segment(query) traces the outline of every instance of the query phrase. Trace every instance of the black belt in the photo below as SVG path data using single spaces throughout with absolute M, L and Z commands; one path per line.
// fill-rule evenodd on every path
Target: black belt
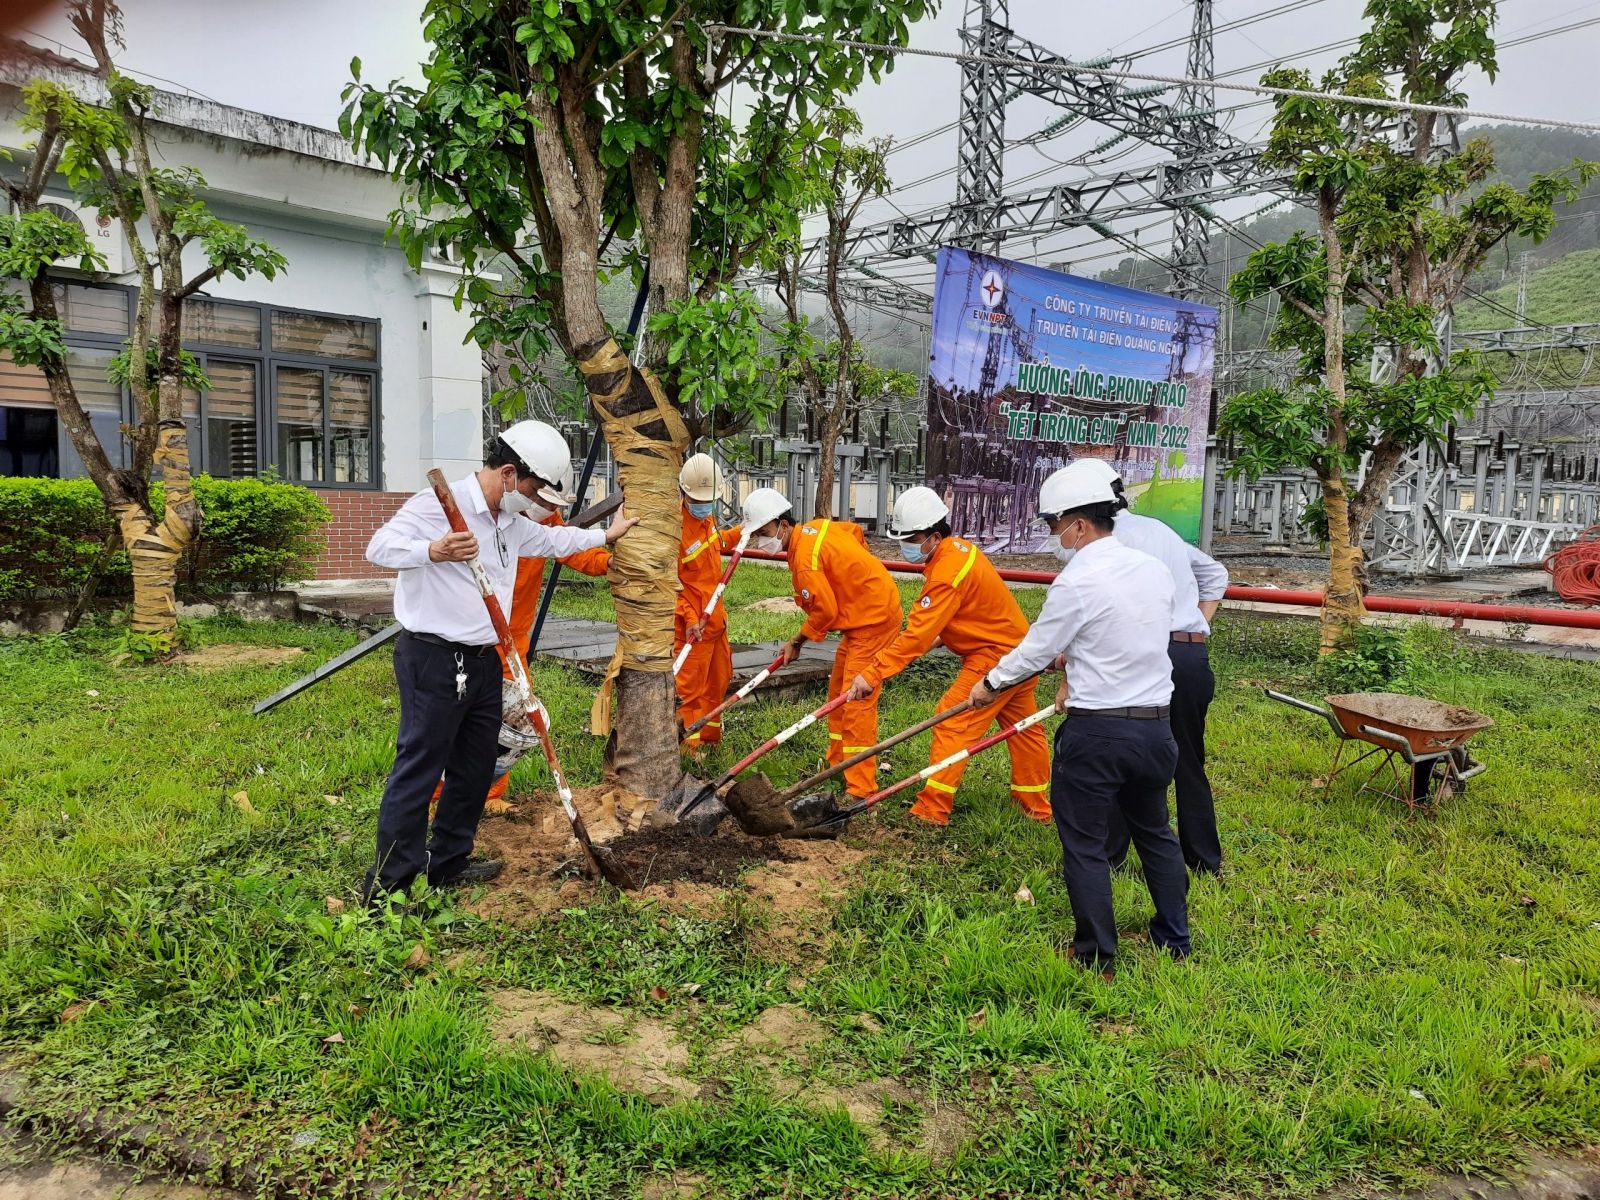
M 1071 708 L 1067 709 L 1067 716 L 1086 716 L 1121 718 L 1137 720 L 1155 720 L 1168 718 L 1170 710 L 1168 704 L 1159 706 L 1126 707 L 1107 709 L 1091 709 Z
M 472 645 L 453 641 L 431 633 L 406 630 L 405 635 L 446 649 L 467 657 L 482 657 L 496 652 L 499 648 L 498 643 L 483 645 Z
M 1170 634 L 1171 641 L 1186 643 L 1206 643 L 1208 634 L 1196 632 L 1174 632 Z

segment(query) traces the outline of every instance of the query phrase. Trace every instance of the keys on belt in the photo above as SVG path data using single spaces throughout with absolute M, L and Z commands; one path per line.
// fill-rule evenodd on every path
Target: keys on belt
M 483 657 L 497 652 L 499 643 L 494 643 L 478 646 L 452 641 L 431 633 L 406 630 L 404 635 L 451 651 L 466 657 Z
M 1171 709 L 1167 704 L 1159 706 L 1142 706 L 1101 709 L 1068 708 L 1066 714 L 1069 719 L 1073 716 L 1090 717 L 1088 716 L 1123 718 L 1138 720 L 1155 720 L 1167 718 Z

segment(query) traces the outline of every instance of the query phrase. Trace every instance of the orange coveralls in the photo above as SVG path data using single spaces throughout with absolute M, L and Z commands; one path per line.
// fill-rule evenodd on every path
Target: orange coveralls
M 788 555 L 798 605 L 808 614 L 800 635 L 811 640 L 821 640 L 834 629 L 842 632 L 829 684 L 829 698 L 836 697 L 896 637 L 902 618 L 899 594 L 885 566 L 867 549 L 862 528 L 854 523 L 815 519 L 793 530 Z M 844 704 L 829 716 L 828 763 L 835 764 L 877 742 L 879 691 L 865 700 Z M 876 759 L 867 759 L 844 773 L 848 794 L 861 799 L 877 789 Z
M 936 713 L 964 701 L 975 685 L 1026 635 L 1028 623 L 1010 590 L 982 551 L 963 538 L 943 537 L 924 566 L 925 586 L 899 636 L 862 673 L 875 687 L 930 651 L 939 640 L 963 661 L 959 675 L 937 704 Z M 1038 710 L 1034 683 L 1009 688 L 991 705 L 956 716 L 934 728 L 930 764 L 977 742 L 996 720 L 1006 726 Z M 1042 727 L 1035 726 L 1009 740 L 1012 798 L 1036 821 L 1053 819 L 1047 797 L 1050 775 L 1048 744 Z M 948 824 L 954 795 L 969 760 L 964 760 L 927 780 L 910 812 L 937 826 Z
M 741 527 L 720 532 L 713 516 L 695 518 L 684 505 L 679 564 L 680 589 L 675 610 L 675 655 L 688 640 L 687 630 L 704 616 L 705 605 L 720 580 L 723 568 L 722 556 L 737 546 Z M 691 649 L 676 679 L 680 718 L 686 728 L 718 705 L 726 695 L 733 673 L 725 607 L 720 599 L 708 619 L 701 641 Z M 722 722 L 711 721 L 685 739 L 684 748 L 691 751 L 721 741 Z
M 539 605 L 546 559 L 538 557 L 521 557 L 518 561 L 511 611 L 506 617 L 513 639 L 527 660 L 533 626 Z M 609 570 L 610 550 L 603 546 L 576 553 L 560 560 L 562 565 L 590 576 L 602 576 Z M 488 801 L 500 801 L 508 788 L 509 773 L 495 779 L 488 794 Z M 559 513 L 554 513 L 539 522 L 546 525 L 561 525 L 565 523 Z M 511 671 L 502 650 L 503 678 L 511 679 Z M 433 794 L 436 801 L 442 786 L 442 780 Z

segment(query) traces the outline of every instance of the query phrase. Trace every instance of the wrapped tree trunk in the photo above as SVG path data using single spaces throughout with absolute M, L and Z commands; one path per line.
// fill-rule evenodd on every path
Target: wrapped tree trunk
M 575 347 L 579 367 L 616 462 L 627 514 L 639 517 L 641 523 L 615 544 L 608 576 L 617 614 L 618 646 L 591 712 L 592 732 L 607 736 L 606 776 L 630 792 L 660 801 L 670 796 L 681 779 L 672 659 L 681 529 L 678 475 L 689 440 L 686 426 L 649 369 L 636 370 L 612 337 Z M 627 730 L 626 739 L 615 736 L 619 726 Z
M 110 508 L 118 524 L 131 564 L 133 596 L 130 626 L 133 632 L 171 639 L 177 632 L 176 584 L 178 563 L 199 532 L 202 514 L 192 491 L 186 429 L 181 421 L 164 421 L 160 423 L 154 460 L 166 488 L 163 517 L 155 519 L 147 505 L 133 502 L 113 503 Z

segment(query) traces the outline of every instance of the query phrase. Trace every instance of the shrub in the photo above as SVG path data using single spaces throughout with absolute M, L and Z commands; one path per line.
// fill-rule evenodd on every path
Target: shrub
M 1408 691 L 1407 675 L 1412 663 L 1412 656 L 1404 630 L 1395 627 L 1380 625 L 1363 625 L 1357 629 L 1350 645 L 1321 659 L 1318 665 L 1321 679 L 1330 689 L 1341 693 L 1388 690 Z
M 179 564 L 179 589 L 186 595 L 214 594 L 221 591 L 270 589 L 310 576 L 322 548 L 321 529 L 332 517 L 323 499 L 305 488 L 273 479 L 219 480 L 203 475 L 195 477 L 194 490 L 205 516 L 201 537 Z M 71 593 L 81 588 L 114 525 L 92 480 L 0 478 L 0 600 Z M 99 587 L 103 595 L 127 595 L 131 586 L 127 556 L 119 549 L 113 555 Z M 159 513 L 162 503 L 162 489 L 156 484 L 151 499 Z
M 186 577 L 191 591 L 210 593 L 232 590 L 275 590 L 286 582 L 309 578 L 323 549 L 321 529 L 333 516 L 324 501 L 311 490 L 271 478 L 219 480 L 203 475 L 195 479 L 195 492 L 205 516 L 200 540 L 186 557 Z

